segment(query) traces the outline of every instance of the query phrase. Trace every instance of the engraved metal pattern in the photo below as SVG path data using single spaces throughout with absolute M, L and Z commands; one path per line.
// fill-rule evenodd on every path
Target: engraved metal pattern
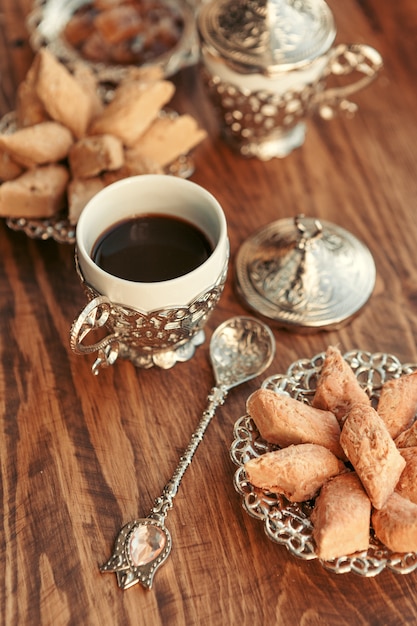
M 170 368 L 178 362 L 187 360 L 193 356 L 196 347 L 204 341 L 204 326 L 221 296 L 227 276 L 228 258 L 215 284 L 186 305 L 157 310 L 147 313 L 113 302 L 98 292 L 84 280 L 76 254 L 76 268 L 88 298 L 89 302 L 73 323 L 70 333 L 70 346 L 76 354 L 90 354 L 96 351 L 98 355 L 92 367 L 93 374 L 98 374 L 101 368 L 112 365 L 119 356 L 124 359 L 129 359 L 136 367 L 149 368 L 156 365 L 164 369 Z M 84 341 L 89 334 L 105 327 L 109 332 L 105 337 L 94 343 L 85 344 Z
M 151 588 L 154 572 L 166 559 L 171 548 L 171 537 L 164 524 L 168 512 L 173 506 L 173 500 L 178 491 L 183 477 L 190 464 L 207 428 L 215 414 L 217 407 L 223 404 L 230 389 L 261 374 L 271 364 L 275 351 L 275 342 L 271 330 L 260 321 L 250 317 L 240 316 L 226 321 L 215 330 L 210 341 L 210 356 L 216 383 L 207 398 L 207 406 L 171 478 L 165 486 L 160 497 L 156 498 L 153 508 L 147 518 L 133 521 L 122 528 L 117 537 L 112 555 L 100 569 L 102 573 L 116 572 L 118 585 L 124 590 L 139 582 L 146 588 Z M 165 533 L 167 543 L 164 550 L 154 559 L 139 567 L 133 565 L 132 560 L 129 556 L 129 536 L 134 530 L 153 522 Z
M 268 22 L 270 26 L 270 45 L 273 64 L 303 63 L 308 59 L 313 59 L 326 52 L 335 39 L 336 31 L 332 14 L 327 4 L 322 0 L 268 0 L 267 4 L 268 10 Z
M 241 496 L 244 509 L 253 517 L 263 522 L 267 536 L 274 542 L 284 545 L 295 556 L 304 560 L 317 559 L 315 544 L 312 535 L 313 528 L 310 517 L 314 504 L 314 500 L 303 503 L 291 503 L 279 494 L 269 493 L 255 487 L 247 480 L 244 468 L 245 462 L 277 447 L 262 439 L 251 416 L 247 414 L 237 420 L 234 427 L 234 437 L 230 450 L 231 459 L 238 467 L 234 477 L 234 487 Z M 385 547 L 375 536 L 372 527 L 370 533 L 370 544 L 367 551 L 340 557 L 331 561 L 319 561 L 324 568 L 334 573 L 340 574 L 352 572 L 365 577 L 375 576 L 386 568 L 400 574 L 408 574 L 417 569 L 417 553 L 394 553 Z M 344 359 L 348 362 L 362 387 L 366 390 L 375 408 L 382 386 L 387 380 L 417 371 L 417 364 L 402 364 L 396 356 L 384 353 L 372 353 L 354 350 L 344 354 Z M 310 404 L 315 392 L 317 380 L 326 354 L 321 352 L 311 359 L 301 359 L 293 363 L 285 374 L 271 376 L 263 382 L 262 387 L 284 394 Z
M 290 90 L 281 95 L 262 90 L 248 93 L 247 90 L 241 90 L 237 85 L 223 81 L 218 76 L 210 74 L 203 67 L 202 75 L 207 91 L 221 124 L 221 131 L 226 141 L 244 157 L 256 157 L 262 160 L 268 160 L 273 156 L 285 156 L 294 148 L 303 143 L 304 135 L 293 145 L 291 132 L 298 124 L 302 123 L 308 112 L 308 104 L 315 91 L 318 87 L 318 83 L 308 85 L 297 91 Z M 289 147 L 281 147 L 281 142 L 288 140 Z
M 222 133 L 229 144 L 244 156 L 267 160 L 273 157 L 283 157 L 304 142 L 304 134 L 299 127 L 307 117 L 317 112 L 323 119 L 331 119 L 339 113 L 353 114 L 357 108 L 356 104 L 346 99 L 353 93 L 365 87 L 375 79 L 382 66 L 382 58 L 372 47 L 360 44 L 341 44 L 333 50 L 323 73 L 312 82 L 304 82 L 301 78 L 298 87 L 288 89 L 283 93 L 277 93 L 273 89 L 249 91 L 240 88 L 238 84 L 227 82 L 209 72 L 203 66 L 202 73 L 205 86 L 221 124 Z M 344 77 L 353 76 L 355 82 L 331 88 L 329 82 L 332 76 Z
M 371 296 L 375 283 L 376 271 L 374 261 L 368 248 L 348 231 L 331 223 L 301 216 L 286 218 L 269 224 L 253 234 L 240 248 L 236 257 L 236 278 L 238 292 L 246 304 L 252 309 L 281 326 L 295 330 L 333 329 L 348 321 L 361 309 Z
M 52 239 L 59 243 L 74 244 L 76 237 L 76 225 L 69 223 L 67 212 L 66 210 L 52 217 L 33 219 L 22 217 L 11 218 L 6 218 L 5 223 L 11 230 L 23 232 L 30 238 L 43 240 Z M 189 155 L 182 155 L 166 167 L 164 173 L 186 179 L 190 177 L 195 171 L 193 156 Z M 16 115 L 16 111 L 11 111 L 4 116 L 0 121 L 0 133 L 6 134 L 14 132 L 17 128 Z M 103 101 L 109 101 L 114 93 L 114 87 L 99 85 L 99 90 Z M 174 119 L 178 114 L 174 111 L 170 110 L 165 110 L 160 112 L 160 117 L 167 116 Z
M 200 35 L 207 44 L 215 49 L 226 59 L 228 64 L 238 71 L 246 72 L 248 67 L 252 70 L 270 74 L 285 67 L 290 68 L 314 59 L 327 51 L 334 40 L 336 32 L 332 13 L 326 3 L 320 0 L 221 0 L 203 5 L 200 12 L 199 23 Z
M 273 357 L 275 341 L 272 332 L 268 326 L 255 321 L 250 317 L 241 316 L 223 323 L 217 330 L 215 338 L 211 343 L 211 359 L 217 385 L 221 386 L 225 385 L 230 388 L 252 378 L 254 374 L 267 359 L 270 363 Z
M 165 527 L 156 521 L 150 518 L 144 518 L 131 521 L 122 528 L 119 533 L 115 542 L 113 554 L 109 560 L 100 567 L 101 572 L 116 573 L 119 586 L 123 589 L 127 589 L 135 584 L 139 582 L 146 588 L 151 589 L 155 572 L 165 562 L 169 555 L 172 547 L 172 542 L 170 534 Z M 141 527 L 148 527 L 150 526 L 157 527 L 161 533 L 165 536 L 165 546 L 161 553 L 153 560 L 142 565 L 133 565 L 129 549 L 129 543 L 132 533 Z
M 58 243 L 71 244 L 75 243 L 75 234 L 76 226 L 71 224 L 67 219 L 66 212 L 63 214 L 59 214 L 55 217 L 34 219 L 20 217 L 14 218 L 6 218 L 6 224 L 11 230 L 25 233 L 29 238 L 43 240 L 52 239 Z
M 130 75 L 132 66 L 106 64 L 85 59 L 79 52 L 66 41 L 62 34 L 68 22 L 76 11 L 81 7 L 87 4 L 91 4 L 91 0 L 36 0 L 33 7 L 26 20 L 26 24 L 30 37 L 29 41 L 35 52 L 46 45 L 57 58 L 65 64 L 82 61 L 101 81 L 119 82 Z M 198 46 L 194 23 L 194 14 L 186 2 L 177 3 L 171 0 L 166 0 L 167 4 L 172 4 L 176 15 L 181 14 L 184 24 L 183 34 L 178 44 L 169 51 L 145 65 L 156 65 L 161 67 L 165 76 L 171 76 L 182 68 L 195 63 L 198 57 Z

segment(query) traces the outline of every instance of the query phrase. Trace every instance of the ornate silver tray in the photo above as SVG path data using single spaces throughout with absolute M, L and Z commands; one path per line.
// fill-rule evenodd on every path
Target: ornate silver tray
M 76 226 L 68 221 L 67 212 L 65 209 L 64 211 L 50 218 L 29 219 L 24 217 L 8 218 L 5 219 L 6 224 L 11 230 L 24 232 L 30 238 L 43 240 L 52 239 L 60 243 L 72 244 L 75 242 Z M 184 178 L 188 178 L 194 173 L 194 161 L 191 155 L 187 154 L 179 157 L 164 170 L 166 174 L 177 176 Z M 16 115 L 15 111 L 11 111 L 0 119 L 0 133 L 10 133 L 14 131 L 16 127 Z M 175 111 L 169 110 L 164 110 L 159 114 L 174 117 L 178 115 Z M 111 98 L 109 89 L 103 89 L 103 98 Z
M 304 560 L 318 559 L 312 534 L 313 527 L 310 518 L 314 505 L 314 500 L 303 503 L 291 503 L 279 494 L 266 492 L 253 486 L 248 482 L 243 465 L 250 459 L 277 448 L 262 439 L 250 415 L 247 414 L 237 420 L 234 427 L 234 437 L 230 450 L 231 459 L 238 467 L 233 479 L 236 491 L 242 496 L 242 504 L 248 514 L 264 523 L 264 529 L 268 537 L 276 543 L 285 545 L 292 554 Z M 407 574 L 417 569 L 417 553 L 394 553 L 386 548 L 375 536 L 371 526 L 370 533 L 370 544 L 368 550 L 345 556 L 329 561 L 319 561 L 325 569 L 338 574 L 351 572 L 366 577 L 375 576 L 386 568 L 401 574 Z M 344 354 L 345 360 L 349 363 L 361 385 L 367 391 L 372 403 L 375 407 L 383 384 L 386 380 L 417 370 L 417 364 L 403 364 L 393 355 L 382 353 L 371 353 L 363 351 L 351 351 Z M 282 393 L 310 404 L 315 391 L 317 379 L 326 353 L 321 353 L 310 359 L 301 359 L 293 363 L 285 374 L 271 376 L 263 382 L 262 387 Z

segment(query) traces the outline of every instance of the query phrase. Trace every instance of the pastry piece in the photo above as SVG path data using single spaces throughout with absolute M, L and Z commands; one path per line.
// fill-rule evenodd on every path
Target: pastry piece
M 84 136 L 92 118 L 95 108 L 89 93 L 74 77 L 65 66 L 56 59 L 46 47 L 38 52 L 39 59 L 37 68 L 36 87 L 37 94 L 51 118 L 61 123 L 69 129 L 77 139 Z
M 368 549 L 371 512 L 371 503 L 356 473 L 348 472 L 335 477 L 324 484 L 315 502 L 315 506 L 310 518 L 314 526 L 313 531 L 313 537 L 316 543 L 316 553 L 320 559 L 328 560 Z
M 94 21 L 94 26 L 106 42 L 113 45 L 132 39 L 144 30 L 145 25 L 136 6 L 132 5 L 117 5 L 105 11 L 99 12 Z
M 400 477 L 396 486 L 395 491 L 399 493 L 404 497 L 417 504 L 417 447 L 408 447 L 400 450 L 401 455 L 406 460 L 406 465 Z
M 19 217 L 32 218 L 51 217 L 66 206 L 66 189 L 69 179 L 68 169 L 64 165 L 53 164 L 38 167 L 25 172 L 16 179 L 4 182 L 0 188 L 0 217 Z
M 358 475 L 375 509 L 381 509 L 394 490 L 406 463 L 391 437 L 384 423 L 376 411 L 367 404 L 356 404 L 350 410 L 345 420 L 340 437 L 340 443 L 345 453 Z
M 262 437 L 267 441 L 283 447 L 293 444 L 308 443 L 313 443 L 321 445 L 327 448 L 340 458 L 346 458 L 339 441 L 341 429 L 336 417 L 330 412 L 318 409 L 288 396 L 266 389 L 261 388 L 250 395 L 247 401 L 246 407 L 249 414 L 255 423 Z
M 105 187 L 105 183 L 100 176 L 84 179 L 72 179 L 69 183 L 67 192 L 68 202 L 68 218 L 71 224 L 76 224 L 81 213 L 81 212 L 89 200 L 98 192 Z
M 91 118 L 94 118 L 102 112 L 105 106 L 100 95 L 99 85 L 96 76 L 89 66 L 80 61 L 72 62 L 71 68 L 71 72 L 75 79 L 89 96 L 91 104 Z
M 124 72 L 122 83 L 127 82 L 138 81 L 147 82 L 145 83 L 155 82 L 164 79 L 164 71 L 160 65 L 150 65 L 148 66 L 130 66 L 125 68 L 125 74 Z
M 148 2 L 142 2 L 130 0 L 120 1 L 104 2 L 97 6 L 96 2 L 86 4 L 78 8 L 68 22 L 63 32 L 65 39 L 80 52 L 84 58 L 110 65 L 117 63 L 141 65 L 166 54 L 178 44 L 184 29 L 184 22 L 181 11 L 174 2 L 159 0 Z
M 325 447 L 315 444 L 306 443 L 287 447 L 266 453 L 245 463 L 244 466 L 249 482 L 255 486 L 271 492 L 283 494 L 289 500 L 293 502 L 299 502 L 308 500 L 314 497 L 323 484 L 330 478 L 346 470 L 345 464 Z
M 123 2 L 128 2 L 132 0 L 93 0 L 91 4 L 96 10 L 101 11 L 107 11 L 112 8 Z
M 93 120 L 89 130 L 89 134 L 112 134 L 116 136 L 128 147 L 134 145 L 142 134 L 157 116 L 162 107 L 171 99 L 175 90 L 173 83 L 163 80 L 148 83 L 141 81 L 137 81 L 122 83 L 116 90 L 114 98 L 99 116 Z
M 71 148 L 69 155 L 69 161 L 71 172 L 74 178 L 87 178 L 95 176 L 104 171 L 120 169 L 124 162 L 124 155 L 123 146 L 120 140 L 113 135 L 105 134 L 85 137 L 77 141 Z
M 109 60 L 109 50 L 110 46 L 106 43 L 102 36 L 95 29 L 78 47 L 79 50 L 82 57 L 93 62 L 110 62 L 115 60 Z
M 70 131 L 58 122 L 52 121 L 46 121 L 35 125 L 16 130 L 13 134 L 0 134 L 0 148 L 8 152 L 14 161 L 26 167 L 58 162 L 66 158 L 73 143 L 73 137 Z
M 34 125 L 50 119 L 50 117 L 46 111 L 42 102 L 38 96 L 34 87 L 25 81 L 23 81 L 19 86 L 17 90 L 16 101 L 16 118 L 18 126 L 22 128 Z
M 396 378 L 391 379 L 385 382 L 382 388 L 377 407 L 377 412 L 383 420 L 387 427 L 391 435 L 395 439 L 403 431 L 410 426 L 417 410 L 417 371 L 413 373 Z
M 163 174 L 164 172 L 162 168 L 156 163 L 148 159 L 141 159 L 137 158 L 133 159 L 129 159 L 125 150 L 125 163 L 120 169 L 113 171 L 108 171 L 103 173 L 102 178 L 106 185 L 127 177 L 131 176 L 154 173 L 155 174 Z
M 351 406 L 357 402 L 370 404 L 370 400 L 365 392 L 361 387 L 354 373 L 349 365 L 344 359 L 339 349 L 333 346 L 329 346 L 327 350 L 318 380 L 314 397 L 311 403 L 314 407 L 329 411 L 335 414 L 339 422 L 342 423 Z
M 100 10 L 103 11 L 108 10 L 120 4 L 120 2 L 127 1 L 125 0 L 93 0 L 92 5 L 96 10 Z
M 382 509 L 373 511 L 371 519 L 375 533 L 379 540 L 387 547 L 394 552 L 406 553 L 409 552 L 417 552 L 417 504 L 405 498 L 395 491 L 389 498 Z
M 399 436 L 395 438 L 395 443 L 398 448 L 402 448 L 414 446 L 417 446 L 417 420 L 407 429 L 402 432 Z
M 16 101 L 15 107 L 17 124 L 20 128 L 33 125 L 51 119 L 46 110 L 42 101 L 39 97 L 36 90 L 36 80 L 39 61 L 39 57 L 36 55 L 24 79 L 17 88 Z
M 77 48 L 81 46 L 94 32 L 94 19 L 97 13 L 87 10 L 79 10 L 73 14 L 66 24 L 63 30 L 63 34 L 68 43 Z
M 11 180 L 17 177 L 22 173 L 24 168 L 20 165 L 13 161 L 9 153 L 1 148 L 0 149 L 0 182 L 3 182 L 7 180 Z
M 206 138 L 207 134 L 205 130 L 199 128 L 196 120 L 189 115 L 183 115 L 175 118 L 171 118 L 167 116 L 162 116 L 155 120 L 139 139 L 137 143 L 130 149 L 128 158 L 148 158 L 158 163 L 161 167 L 165 167 L 181 155 L 188 153 L 188 152 Z

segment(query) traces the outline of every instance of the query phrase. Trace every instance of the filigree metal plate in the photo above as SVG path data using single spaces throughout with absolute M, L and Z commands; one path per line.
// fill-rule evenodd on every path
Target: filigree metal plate
M 30 238 L 43 240 L 52 239 L 59 243 L 64 243 L 71 244 L 75 243 L 76 231 L 76 225 L 70 223 L 66 210 L 50 218 L 29 219 L 24 217 L 6 218 L 6 224 L 11 230 L 24 232 Z M 165 174 L 176 176 L 187 179 L 194 173 L 194 161 L 191 155 L 187 154 L 179 157 L 172 163 L 165 168 Z M 4 116 L 0 121 L 0 133 L 12 133 L 16 128 L 16 111 L 11 111 Z M 111 99 L 111 90 L 105 88 L 100 85 L 99 88 L 104 101 Z M 167 110 L 160 113 L 161 116 L 175 117 L 178 115 L 175 111 Z
M 237 420 L 234 427 L 234 438 L 230 451 L 231 458 L 238 467 L 234 477 L 234 487 L 241 496 L 244 509 L 253 517 L 263 522 L 266 534 L 272 541 L 286 546 L 292 554 L 304 560 L 318 559 L 312 533 L 313 528 L 310 518 L 314 505 L 314 500 L 303 503 L 291 503 L 279 494 L 268 493 L 251 485 L 245 476 L 244 463 L 250 459 L 277 448 L 262 439 L 250 415 L 247 414 Z M 370 528 L 370 544 L 367 551 L 344 556 L 330 561 L 320 561 L 324 568 L 334 573 L 340 574 L 352 572 L 365 577 L 375 576 L 386 568 L 400 574 L 408 574 L 417 569 L 417 553 L 394 553 L 381 544 Z M 344 355 L 345 360 L 349 363 L 358 380 L 371 399 L 372 404 L 376 406 L 381 388 L 385 381 L 417 370 L 417 364 L 403 364 L 393 355 L 382 353 L 371 353 L 363 351 L 350 351 Z M 301 359 L 292 364 L 286 374 L 271 376 L 264 381 L 262 387 L 274 390 L 310 404 L 315 391 L 317 380 L 325 355 L 321 353 L 310 359 Z

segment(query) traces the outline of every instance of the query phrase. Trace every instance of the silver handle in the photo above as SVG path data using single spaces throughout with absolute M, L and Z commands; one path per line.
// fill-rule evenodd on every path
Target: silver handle
M 331 52 L 327 66 L 324 71 L 325 79 L 333 75 L 338 77 L 359 74 L 358 78 L 345 85 L 328 88 L 316 94 L 313 98 L 312 107 L 317 109 L 322 119 L 330 119 L 340 111 L 354 113 L 358 106 L 347 99 L 352 94 L 364 88 L 374 80 L 383 66 L 382 56 L 373 48 L 365 44 L 338 44 Z

